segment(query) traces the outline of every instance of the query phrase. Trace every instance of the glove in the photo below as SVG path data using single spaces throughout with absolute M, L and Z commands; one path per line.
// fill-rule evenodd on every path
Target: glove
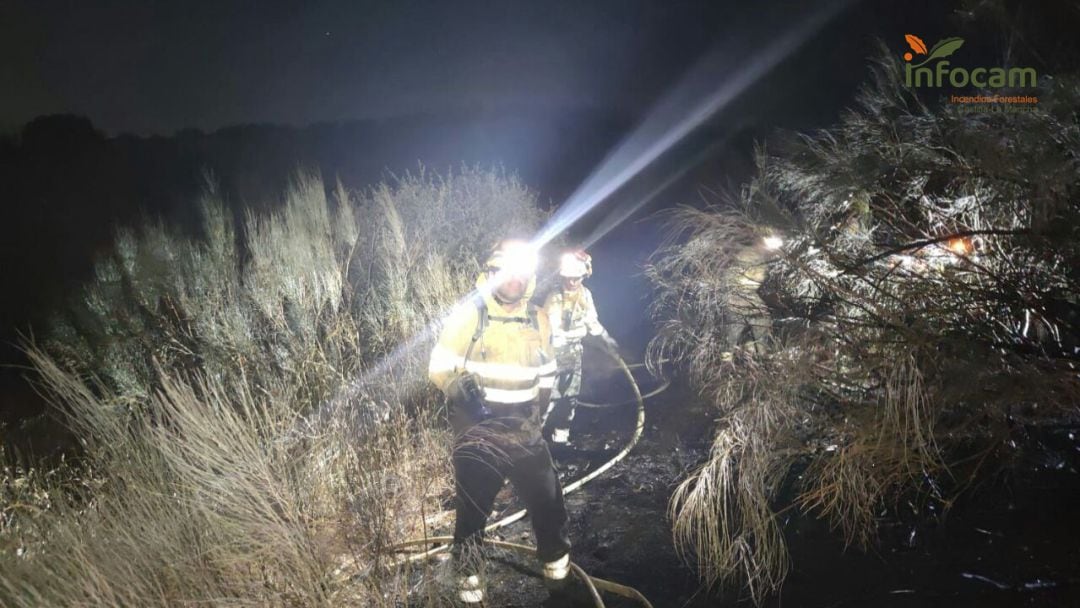
M 463 373 L 453 377 L 447 387 L 446 394 L 448 399 L 455 408 L 461 409 L 477 421 L 481 421 L 491 417 L 491 411 L 486 405 L 483 391 L 480 387 L 475 374 L 469 373 Z

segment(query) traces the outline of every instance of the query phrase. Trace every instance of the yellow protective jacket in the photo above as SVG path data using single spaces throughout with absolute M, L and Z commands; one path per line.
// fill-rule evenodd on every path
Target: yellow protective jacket
M 730 292 L 728 304 L 729 308 L 740 315 L 750 317 L 761 316 L 764 304 L 758 292 L 767 275 L 769 255 L 759 244 L 741 248 L 733 255 L 727 270 L 727 276 Z
M 547 409 L 556 369 L 549 322 L 528 302 L 534 285 L 531 281 L 524 298 L 509 310 L 485 290 L 486 273 L 477 278 L 477 286 L 487 310 L 486 324 L 478 339 L 472 344 L 482 314 L 473 298 L 457 306 L 445 322 L 429 360 L 429 377 L 443 392 L 456 373 L 469 372 L 477 375 L 488 406 L 499 423 L 490 426 L 513 439 L 533 443 L 541 440 L 541 415 Z M 451 421 L 458 432 L 464 431 L 471 423 L 451 411 Z
M 601 336 L 608 333 L 599 321 L 598 316 L 591 292 L 588 288 L 582 285 L 576 292 L 565 292 L 561 289 L 556 290 L 548 296 L 542 309 L 552 328 L 552 342 L 556 349 L 579 344 L 586 335 Z
M 733 255 L 729 269 L 729 276 L 732 281 L 734 289 L 742 291 L 756 291 L 765 280 L 768 266 L 768 255 L 762 249 L 759 244 L 742 248 Z

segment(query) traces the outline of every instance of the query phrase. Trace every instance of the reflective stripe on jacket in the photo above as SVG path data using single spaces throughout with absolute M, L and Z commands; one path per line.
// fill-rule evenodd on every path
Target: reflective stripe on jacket
M 582 286 L 575 292 L 565 292 L 561 289 L 555 291 L 548 296 L 543 307 L 544 314 L 552 328 L 552 341 L 555 348 L 578 343 L 587 335 L 600 336 L 606 334 L 606 330 L 599 321 L 591 292 L 587 287 Z
M 459 305 L 446 320 L 430 358 L 429 377 L 443 391 L 453 376 L 464 371 L 477 374 L 487 401 L 493 404 L 519 404 L 538 401 L 541 391 L 550 390 L 554 383 L 556 364 L 550 338 L 550 327 L 544 315 L 535 313 L 536 324 L 529 316 L 528 296 L 515 307 L 508 310 L 488 293 L 483 296 L 489 316 L 484 331 L 469 352 L 480 318 L 480 311 L 472 299 Z M 477 281 L 482 293 L 485 280 L 483 276 Z

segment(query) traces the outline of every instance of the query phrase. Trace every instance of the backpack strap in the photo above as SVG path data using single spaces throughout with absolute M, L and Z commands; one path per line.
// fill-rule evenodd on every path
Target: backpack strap
M 490 315 L 488 308 L 484 299 L 480 294 L 473 298 L 477 309 L 477 324 L 464 357 L 463 366 L 467 363 L 476 344 L 480 339 L 490 321 L 505 322 L 528 323 L 534 329 L 539 331 L 538 308 L 530 303 L 527 308 L 527 316 L 523 318 L 518 316 L 496 316 Z
M 540 328 L 538 319 L 539 311 L 538 307 L 530 303 L 527 309 L 527 315 L 530 323 L 533 329 L 539 331 Z
M 571 298 L 566 297 L 568 295 L 560 286 L 559 299 L 561 314 L 562 331 L 570 331 L 573 321 L 576 314 L 582 306 L 584 296 L 581 290 Z
M 463 367 L 467 362 L 476 344 L 481 337 L 487 326 L 489 318 L 489 311 L 482 295 L 478 294 L 473 298 L 474 303 L 477 308 L 477 323 L 469 345 L 464 356 Z

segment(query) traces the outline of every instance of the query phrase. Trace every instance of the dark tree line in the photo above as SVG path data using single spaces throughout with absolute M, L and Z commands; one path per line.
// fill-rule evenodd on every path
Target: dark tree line
M 386 120 L 318 124 L 303 128 L 269 125 L 234 126 L 207 133 L 188 128 L 169 136 L 107 136 L 84 117 L 69 115 L 42 116 L 0 139 L 0 268 L 4 268 L 4 297 L 0 302 L 0 362 L 23 362 L 14 344 L 20 335 L 42 327 L 49 314 L 65 304 L 80 285 L 92 277 L 94 259 L 112 245 L 117 228 L 138 225 L 146 218 L 159 218 L 196 236 L 201 229 L 200 211 L 195 203 L 209 180 L 215 182 L 223 199 L 238 216 L 241 209 L 263 209 L 279 205 L 284 192 L 300 171 L 316 171 L 331 190 L 339 179 L 349 189 L 361 189 L 423 166 L 442 172 L 474 164 L 520 170 L 525 183 L 543 184 L 547 197 L 567 195 L 627 124 L 618 116 L 587 111 L 535 116 L 507 112 L 497 115 L 474 110 L 435 116 L 422 115 Z M 18 369 L 0 369 L 2 391 L 21 384 Z M 27 413 L 11 406 L 4 414 L 9 421 Z

